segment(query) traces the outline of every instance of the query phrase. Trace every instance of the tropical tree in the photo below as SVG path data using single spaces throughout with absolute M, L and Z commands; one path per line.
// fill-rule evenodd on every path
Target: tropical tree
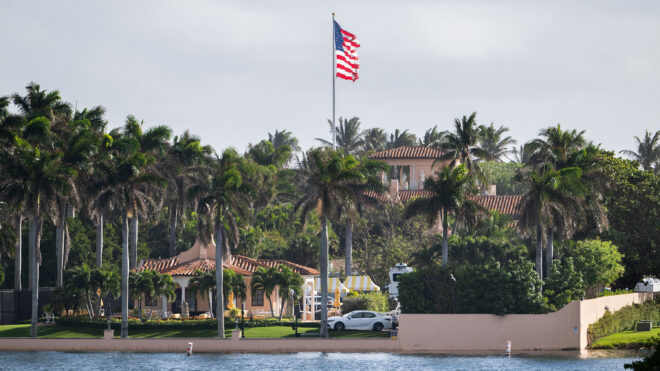
M 370 128 L 363 131 L 363 138 L 364 144 L 363 148 L 365 152 L 376 152 L 381 151 L 385 149 L 387 145 L 388 139 L 387 133 L 383 129 L 379 128 Z
M 166 299 L 171 301 L 176 299 L 175 288 L 176 290 L 176 285 L 170 274 L 160 274 L 159 272 L 153 271 L 152 278 L 152 286 L 153 290 L 149 293 L 151 300 L 151 305 L 149 313 L 149 319 L 151 319 L 153 312 L 154 308 L 158 298 L 165 297 Z
M 223 270 L 223 294 L 226 299 L 229 295 L 229 293 L 233 292 L 236 299 L 237 298 L 246 299 L 246 288 L 245 281 L 243 276 L 230 269 L 231 270 Z
M 541 169 L 525 168 L 520 170 L 517 175 L 517 180 L 525 184 L 528 190 L 521 200 L 521 210 L 518 224 L 521 231 L 524 235 L 529 235 L 536 231 L 536 269 L 541 279 L 543 278 L 543 241 L 544 231 L 547 231 L 548 241 L 546 263 L 549 272 L 551 271 L 553 252 L 552 239 L 553 231 L 562 234 L 568 234 L 575 230 L 577 220 L 582 214 L 581 204 L 582 200 L 582 189 L 579 183 L 579 179 L 582 173 L 580 168 L 572 167 L 559 170 L 549 168 Z
M 364 147 L 364 140 L 362 131 L 360 129 L 360 119 L 355 116 L 349 119 L 339 118 L 339 124 L 336 129 L 336 142 L 337 148 L 343 149 L 345 153 L 356 154 Z M 319 138 L 315 139 L 327 146 L 332 146 L 333 142 Z M 331 120 L 328 120 L 331 134 L 333 133 L 333 124 Z
M 653 134 L 646 129 L 643 139 L 641 139 L 637 136 L 633 136 L 637 144 L 637 151 L 625 150 L 619 151 L 622 153 L 639 162 L 643 170 L 648 171 L 653 171 L 654 165 L 656 174 L 660 168 L 660 130 L 659 130 Z
M 416 143 L 416 138 L 414 134 L 410 133 L 407 129 L 402 131 L 395 129 L 395 132 L 391 134 L 389 140 L 386 145 L 386 149 L 390 149 L 405 146 L 414 146 Z
M 63 153 L 56 151 L 50 152 L 43 150 L 50 136 L 50 121 L 42 116 L 30 121 L 24 131 L 24 136 L 42 139 L 41 144 L 34 146 L 21 138 L 11 153 L 3 152 L 0 158 L 0 168 L 4 169 L 4 175 L 0 183 L 0 197 L 11 205 L 25 205 L 25 209 L 30 221 L 29 241 L 30 245 L 30 278 L 32 293 L 32 319 L 31 336 L 37 337 L 39 269 L 41 258 L 40 244 L 41 238 L 41 229 L 44 216 L 51 216 L 56 214 L 58 197 L 69 195 L 72 191 L 72 180 L 76 174 L 75 170 L 62 164 Z
M 145 271 L 139 272 L 131 271 L 129 275 L 129 294 L 138 300 L 138 316 L 141 322 L 143 319 L 143 314 L 142 305 L 146 297 L 151 295 L 154 291 L 154 284 L 153 279 L 154 271 Z
M 154 126 L 143 132 L 143 121 L 139 121 L 132 115 L 128 115 L 124 126 L 121 130 L 117 129 L 110 132 L 110 136 L 114 138 L 122 137 L 115 144 L 115 149 L 120 155 L 122 152 L 135 153 L 140 153 L 147 160 L 144 165 L 154 174 L 158 174 L 156 167 L 158 157 L 163 156 L 167 152 L 169 138 L 171 137 L 171 129 L 166 126 Z M 138 226 L 140 216 L 146 217 L 148 212 L 155 209 L 159 203 L 153 202 L 143 208 L 135 208 L 129 219 L 129 228 L 130 254 L 129 265 L 131 269 L 135 268 L 137 264 Z M 143 195 L 147 198 L 155 200 L 162 195 L 160 188 L 145 188 L 143 191 L 152 193 Z
M 115 132 L 113 136 L 117 138 L 115 142 L 115 154 L 110 161 L 98 164 L 99 169 L 104 175 L 90 187 L 93 197 L 92 208 L 96 210 L 107 210 L 120 214 L 122 229 L 122 282 L 121 286 L 122 304 L 122 326 L 121 335 L 125 339 L 128 335 L 129 256 L 129 219 L 140 213 L 145 214 L 148 208 L 153 208 L 157 201 L 155 189 L 164 185 L 164 181 L 149 165 L 154 161 L 153 157 L 145 155 L 135 144 L 134 139 L 119 132 Z
M 298 139 L 294 137 L 290 131 L 284 130 L 280 131 L 276 129 L 274 134 L 268 133 L 268 141 L 272 143 L 274 148 L 277 149 L 284 146 L 288 146 L 292 151 L 300 151 L 301 149 L 298 143 Z
M 216 287 L 224 287 L 223 280 L 223 260 L 230 261 L 231 257 L 230 243 L 235 246 L 239 243 L 239 222 L 242 216 L 247 216 L 249 205 L 246 195 L 249 190 L 239 170 L 240 159 L 234 150 L 230 149 L 224 152 L 222 157 L 218 157 L 211 174 L 205 181 L 191 188 L 190 193 L 200 195 L 200 219 L 199 224 L 208 226 L 213 228 L 215 237 L 216 281 Z M 224 321 L 223 316 L 218 316 L 218 337 L 224 338 Z M 224 302 L 224 295 L 218 290 L 216 297 L 216 308 L 223 308 Z M 200 238 L 207 243 L 211 240 L 209 231 L 200 230 Z
M 450 216 L 456 216 L 456 213 L 463 207 L 469 207 L 478 208 L 474 203 L 467 198 L 468 195 L 475 192 L 475 185 L 473 177 L 469 174 L 467 168 L 463 163 L 455 167 L 447 166 L 437 172 L 435 177 L 430 177 L 425 180 L 424 185 L 424 189 L 430 193 L 428 197 L 422 197 L 414 199 L 407 205 L 405 216 L 409 218 L 419 215 L 423 215 L 431 226 L 436 222 L 439 216 L 442 222 L 443 235 L 442 250 L 442 266 L 448 266 L 448 231 L 449 227 L 448 222 Z
M 211 315 L 211 318 L 213 318 L 213 293 L 216 289 L 215 269 L 211 271 L 205 272 L 206 271 L 197 270 L 194 275 L 189 282 L 188 289 L 195 293 L 195 294 L 199 293 L 203 300 L 208 296 L 209 307 L 209 311 Z M 218 317 L 221 318 L 222 316 L 222 312 L 221 307 L 218 312 Z
M 279 277 L 278 285 L 279 287 L 279 296 L 281 300 L 281 304 L 279 316 L 279 320 L 281 321 L 283 315 L 285 302 L 291 297 L 291 293 L 293 292 L 294 297 L 299 297 L 301 294 L 303 282 L 304 282 L 301 275 L 293 271 L 290 267 L 280 264 L 278 273 Z
M 563 130 L 559 124 L 555 127 L 549 127 L 538 132 L 540 137 L 529 142 L 527 145 L 532 152 L 530 162 L 533 166 L 542 167 L 549 163 L 556 169 L 560 169 L 565 167 L 569 167 L 572 155 L 582 149 L 586 145 L 586 141 L 584 137 L 584 131 L 570 130 Z
M 460 163 L 465 164 L 466 168 L 474 177 L 483 182 L 485 180 L 478 162 L 478 159 L 488 158 L 488 153 L 478 145 L 481 137 L 481 133 L 476 121 L 476 111 L 469 116 L 463 116 L 461 119 L 455 118 L 455 132 L 446 134 L 443 141 L 436 146 L 444 152 L 442 156 L 436 161 L 441 162 L 450 161 L 448 166 L 453 167 Z
M 311 149 L 299 164 L 299 179 L 304 193 L 302 198 L 295 205 L 294 212 L 300 212 L 300 217 L 303 222 L 301 228 L 305 227 L 308 216 L 313 212 L 317 212 L 321 222 L 321 242 L 320 261 L 321 297 L 327 297 L 328 291 L 328 220 L 333 217 L 339 219 L 339 213 L 343 210 L 352 210 L 359 196 L 358 191 L 369 181 L 360 167 L 360 162 L 350 154 L 345 154 L 342 150 L 336 151 L 327 148 Z M 327 337 L 327 301 L 321 300 L 321 337 Z
M 532 156 L 533 152 L 528 142 L 523 145 L 520 145 L 517 149 L 516 147 L 512 147 L 511 151 L 509 152 L 513 154 L 513 161 L 519 164 L 523 164 L 524 165 L 529 163 Z
M 271 267 L 267 269 L 263 267 L 259 267 L 254 271 L 250 285 L 253 293 L 257 290 L 262 290 L 265 296 L 267 297 L 270 307 L 271 314 L 274 319 L 275 316 L 272 301 L 272 295 L 275 289 L 280 283 L 280 273 L 277 268 Z
M 211 146 L 202 146 L 199 138 L 193 135 L 187 130 L 180 136 L 174 137 L 173 143 L 167 147 L 165 155 L 161 157 L 157 163 L 158 171 L 167 182 L 167 186 L 165 190 L 165 198 L 168 206 L 169 218 L 169 256 L 174 256 L 176 252 L 177 233 L 179 222 L 184 215 L 189 203 L 188 196 L 188 189 L 206 174 L 207 160 L 212 151 Z
M 488 126 L 481 125 L 479 128 L 480 133 L 479 137 L 479 145 L 485 153 L 486 157 L 482 158 L 482 160 L 491 161 L 502 161 L 502 158 L 511 152 L 507 147 L 516 143 L 516 140 L 509 136 L 503 137 L 505 132 L 509 131 L 509 129 L 503 126 L 496 129 L 492 123 Z
M 424 135 L 420 142 L 421 146 L 430 146 L 435 145 L 441 142 L 445 136 L 446 132 L 438 130 L 437 125 L 432 128 L 427 130 Z

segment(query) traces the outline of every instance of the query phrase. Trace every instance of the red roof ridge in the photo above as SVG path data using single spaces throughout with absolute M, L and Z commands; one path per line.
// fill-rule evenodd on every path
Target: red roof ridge
M 372 154 L 369 158 L 376 159 L 436 159 L 442 156 L 442 151 L 433 147 L 419 146 L 404 146 L 400 147 L 389 149 Z

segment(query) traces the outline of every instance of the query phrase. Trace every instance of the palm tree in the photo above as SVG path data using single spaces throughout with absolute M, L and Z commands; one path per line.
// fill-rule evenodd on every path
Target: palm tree
M 277 149 L 283 146 L 287 146 L 293 151 L 300 151 L 301 149 L 298 143 L 298 139 L 294 137 L 290 131 L 284 130 L 280 131 L 276 130 L 274 134 L 268 133 L 268 140 L 272 143 L 274 148 Z
M 281 300 L 281 305 L 279 315 L 279 319 L 281 322 L 285 303 L 293 291 L 295 297 L 298 297 L 301 293 L 303 282 L 304 282 L 301 275 L 293 271 L 290 267 L 280 264 L 279 267 L 279 278 L 278 282 L 279 290 L 279 296 Z
M 216 290 L 216 286 L 215 271 L 206 272 L 199 270 L 195 271 L 195 275 L 189 282 L 188 288 L 195 294 L 199 293 L 203 300 L 208 294 L 209 307 L 209 311 L 211 315 L 211 318 L 213 318 L 213 298 L 212 293 Z M 218 312 L 218 318 L 222 317 L 222 312 L 220 309 Z
M 345 274 L 349 277 L 352 273 L 352 256 L 353 234 L 353 226 L 356 219 L 362 212 L 364 208 L 376 205 L 379 201 L 378 196 L 383 194 L 388 189 L 382 182 L 380 175 L 388 170 L 388 166 L 383 162 L 371 160 L 365 157 L 360 160 L 359 169 L 365 179 L 364 183 L 358 183 L 352 185 L 354 195 L 356 195 L 355 202 L 343 207 L 348 207 L 343 213 L 345 217 L 345 237 L 344 241 L 345 255 Z
M 249 205 L 245 196 L 247 192 L 247 185 L 243 183 L 243 178 L 239 170 L 240 159 L 234 150 L 228 149 L 217 160 L 212 175 L 199 184 L 191 188 L 190 193 L 194 195 L 200 195 L 200 218 L 212 218 L 212 222 L 201 222 L 207 225 L 214 223 L 216 272 L 216 287 L 223 287 L 223 261 L 231 258 L 230 244 L 237 245 L 239 240 L 239 228 L 238 221 L 248 213 Z M 222 315 L 218 315 L 218 338 L 224 338 L 224 319 Z M 219 291 L 216 297 L 216 305 L 219 311 L 224 305 L 224 295 Z M 200 230 L 200 237 L 205 243 L 210 240 L 209 231 Z
M 481 125 L 479 128 L 480 134 L 479 145 L 486 153 L 486 157 L 482 158 L 483 160 L 490 161 L 502 161 L 502 158 L 511 152 L 507 148 L 507 146 L 517 143 L 510 135 L 503 138 L 503 134 L 510 130 L 502 125 L 496 129 L 492 123 L 488 126 Z
M 346 153 L 355 154 L 359 152 L 363 148 L 364 142 L 363 134 L 360 129 L 360 122 L 358 117 L 355 116 L 350 119 L 339 118 L 339 124 L 337 127 L 336 143 L 338 148 L 342 148 Z M 332 146 L 332 141 L 328 141 L 320 138 L 315 139 L 327 146 Z M 331 133 L 333 124 L 331 120 L 328 120 Z
M 130 296 L 138 299 L 138 316 L 141 322 L 143 321 L 142 303 L 145 301 L 145 297 L 150 295 L 154 290 L 154 284 L 153 279 L 154 271 L 147 271 L 137 272 L 131 271 L 129 275 L 129 292 Z
M 245 281 L 242 275 L 239 274 L 230 269 L 231 270 L 223 270 L 223 294 L 226 299 L 229 295 L 229 293 L 233 292 L 236 298 L 241 298 L 243 301 L 246 297 L 246 288 Z
M 633 136 L 638 145 L 637 151 L 623 150 L 619 152 L 629 156 L 640 163 L 642 169 L 649 172 L 654 170 L 653 167 L 656 166 L 656 173 L 660 166 L 660 129 L 655 134 L 651 135 L 652 133 L 647 130 L 645 132 L 644 138 L 640 140 L 639 136 Z
M 390 134 L 390 138 L 388 143 L 386 144 L 386 148 L 389 149 L 405 146 L 414 146 L 416 143 L 416 138 L 414 134 L 410 133 L 406 130 L 401 131 L 397 128 L 394 133 Z
M 121 132 L 117 129 L 113 130 L 110 134 L 113 138 L 121 136 L 121 140 L 115 144 L 117 151 L 121 152 L 125 151 L 140 152 L 147 160 L 144 166 L 155 167 L 157 158 L 164 155 L 167 150 L 169 138 L 171 137 L 171 129 L 165 126 L 154 126 L 143 132 L 143 122 L 136 119 L 133 115 L 129 115 Z M 146 216 L 150 208 L 136 208 L 129 219 L 129 226 L 130 254 L 129 265 L 131 269 L 135 268 L 137 264 L 138 226 L 140 216 Z M 154 200 L 158 196 L 154 194 L 146 196 Z M 154 207 L 158 204 L 154 202 L 148 205 Z M 151 191 L 157 191 L 153 189 L 148 189 Z M 157 172 L 154 168 L 152 171 Z
M 299 177 L 304 194 L 294 207 L 295 212 L 300 212 L 300 218 L 304 229 L 308 215 L 314 211 L 318 213 L 322 225 L 321 238 L 320 264 L 321 296 L 327 298 L 328 290 L 328 220 L 334 217 L 339 220 L 338 215 L 342 210 L 352 210 L 360 195 L 356 192 L 368 181 L 358 161 L 355 157 L 340 150 L 336 151 L 327 148 L 311 149 L 299 165 Z M 327 300 L 321 300 L 321 337 L 327 337 Z
M 437 147 L 445 152 L 437 161 L 443 162 L 450 161 L 449 166 L 453 167 L 460 163 L 465 164 L 468 171 L 481 181 L 485 181 L 483 173 L 478 163 L 478 159 L 488 158 L 488 153 L 478 146 L 481 136 L 479 128 L 476 122 L 476 111 L 469 116 L 463 116 L 461 119 L 455 118 L 455 132 L 446 134 L 443 140 Z
M 387 133 L 383 129 L 379 128 L 371 128 L 364 130 L 362 135 L 364 143 L 363 150 L 366 152 L 376 152 L 381 151 L 385 149 L 387 145 L 388 139 Z
M 272 301 L 272 294 L 275 289 L 280 283 L 280 273 L 277 268 L 271 267 L 267 269 L 263 267 L 258 267 L 253 274 L 251 284 L 251 290 L 253 293 L 257 290 L 262 290 L 265 296 L 267 297 L 270 307 L 271 314 L 274 319 L 275 316 Z
M 175 137 L 171 146 L 167 147 L 167 153 L 157 162 L 158 171 L 167 181 L 167 187 L 165 191 L 166 202 L 168 206 L 170 227 L 169 232 L 169 256 L 174 256 L 176 252 L 176 238 L 179 220 L 185 215 L 185 211 L 188 206 L 188 189 L 206 173 L 206 160 L 212 151 L 211 146 L 202 146 L 198 137 L 192 135 L 187 130 L 179 137 Z
M 564 131 L 559 124 L 555 127 L 549 127 L 540 131 L 539 135 L 542 138 L 534 139 L 528 143 L 530 149 L 533 153 L 530 159 L 532 165 L 542 167 L 549 163 L 556 169 L 567 167 L 571 159 L 571 155 L 580 150 L 586 145 L 586 141 L 584 137 L 584 131 L 577 132 L 575 129 L 569 131 L 565 130 Z
M 423 146 L 432 146 L 437 144 L 441 142 L 446 134 L 446 132 L 438 130 L 437 126 L 436 124 L 433 128 L 429 129 L 425 132 L 424 136 L 420 144 Z
M 168 300 L 173 300 L 177 297 L 175 293 L 176 285 L 170 274 L 161 274 L 155 271 L 152 277 L 153 289 L 150 295 L 152 304 L 150 310 L 149 315 L 149 319 L 151 319 L 153 312 L 154 307 L 154 303 L 156 303 L 158 298 L 164 297 Z
M 96 210 L 108 210 L 118 213 L 122 219 L 122 282 L 121 286 L 122 304 L 122 326 L 121 335 L 125 339 L 128 335 L 129 247 L 129 219 L 140 213 L 144 213 L 157 202 L 154 189 L 164 184 L 163 180 L 148 166 L 153 159 L 147 156 L 131 145 L 132 138 L 115 133 L 117 154 L 109 161 L 100 163 L 98 171 L 104 174 L 90 189 L 93 196 L 92 208 Z
M 419 215 L 425 216 L 430 226 L 433 225 L 439 216 L 442 221 L 443 234 L 442 257 L 442 266 L 448 266 L 448 219 L 450 215 L 456 215 L 457 211 L 462 207 L 471 206 L 478 207 L 466 197 L 471 193 L 474 193 L 475 189 L 474 179 L 468 172 L 467 168 L 463 163 L 455 167 L 447 166 L 437 172 L 435 177 L 430 177 L 425 180 L 424 185 L 424 189 L 430 191 L 430 196 L 417 198 L 411 201 L 406 208 L 405 217 L 410 218 Z
M 580 168 L 573 167 L 556 170 L 546 166 L 546 168 L 527 168 L 521 169 L 516 176 L 517 180 L 525 184 L 528 190 L 521 200 L 521 210 L 518 225 L 524 236 L 536 232 L 536 269 L 541 279 L 543 278 L 543 241 L 544 229 L 547 233 L 548 241 L 546 263 L 548 271 L 551 267 L 553 256 L 552 238 L 554 229 L 567 232 L 574 229 L 575 219 L 583 212 L 580 208 L 582 201 L 582 187 L 579 182 L 582 172 Z
M 76 176 L 76 171 L 62 164 L 62 153 L 58 152 L 49 153 L 24 141 L 20 141 L 11 154 L 3 151 L 0 160 L 0 168 L 4 169 L 4 175 L 0 183 L 0 198 L 13 205 L 25 205 L 26 213 L 30 221 L 29 241 L 30 245 L 30 251 L 29 255 L 32 297 L 32 319 L 31 336 L 37 337 L 39 269 L 41 258 L 40 250 L 41 230 L 44 215 L 48 216 L 53 214 L 57 208 L 56 202 L 59 196 L 71 194 L 72 188 L 71 179 Z M 28 125 L 27 131 L 39 129 L 44 131 L 43 136 L 49 137 L 49 121 L 44 118 L 32 120 Z
M 533 154 L 533 152 L 530 146 L 530 143 L 528 142 L 518 148 L 514 147 L 509 152 L 513 154 L 513 161 L 522 165 L 528 164 Z

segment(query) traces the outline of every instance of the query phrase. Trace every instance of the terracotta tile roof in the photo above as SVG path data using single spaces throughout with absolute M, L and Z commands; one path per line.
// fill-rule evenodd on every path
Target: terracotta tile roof
M 421 190 L 399 190 L 399 196 L 400 202 L 405 203 L 409 202 L 412 198 L 423 197 L 429 197 L 431 194 L 431 192 L 427 190 L 419 189 Z
M 472 200 L 483 207 L 489 210 L 495 210 L 502 214 L 510 215 L 515 217 L 519 215 L 520 212 L 522 195 L 475 195 L 468 197 Z M 399 197 L 401 203 L 406 203 L 415 197 L 426 197 L 430 196 L 430 192 L 426 190 L 399 190 Z
M 442 154 L 440 150 L 430 147 L 414 146 L 405 146 L 378 152 L 369 157 L 373 159 L 438 159 Z
M 178 256 L 173 258 L 157 259 L 148 259 L 141 261 L 135 271 L 139 272 L 149 270 L 155 270 L 161 273 L 168 274 L 175 276 L 193 276 L 197 270 L 208 272 L 214 270 L 216 266 L 214 259 L 201 258 L 178 264 Z M 275 267 L 281 264 L 291 267 L 293 271 L 303 275 L 316 275 L 320 274 L 318 270 L 284 260 L 270 260 L 264 259 L 258 260 L 239 255 L 231 255 L 231 263 L 223 262 L 223 268 L 232 270 L 239 274 L 250 276 L 259 267 Z
M 522 195 L 477 195 L 475 196 L 469 196 L 473 201 L 487 209 L 492 211 L 496 211 L 502 214 L 510 215 L 516 217 L 520 214 Z

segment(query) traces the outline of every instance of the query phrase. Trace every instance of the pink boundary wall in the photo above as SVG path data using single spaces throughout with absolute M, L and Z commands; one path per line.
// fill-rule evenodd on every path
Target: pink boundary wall
M 193 352 L 275 352 L 279 353 L 312 351 L 335 352 L 388 352 L 503 353 L 507 339 L 512 342 L 512 352 L 529 351 L 558 351 L 565 350 L 584 351 L 587 345 L 587 327 L 605 313 L 606 305 L 611 312 L 634 303 L 640 303 L 654 298 L 652 293 L 634 293 L 573 302 L 556 312 L 548 314 L 519 314 L 500 316 L 485 314 L 401 314 L 398 339 L 321 339 L 315 338 L 271 339 L 220 339 L 200 338 L 190 339 L 180 338 L 158 339 L 56 339 L 0 338 L 0 351 L 71 351 L 82 352 L 105 351 L 150 352 L 186 352 L 188 342 L 194 342 Z
M 399 336 L 402 347 L 407 351 L 502 351 L 505 347 L 506 341 L 512 341 L 512 350 L 541 350 L 546 351 L 569 350 L 584 350 L 587 345 L 587 330 L 589 325 L 604 315 L 606 305 L 611 312 L 634 303 L 640 303 L 653 298 L 653 294 L 645 293 L 633 293 L 572 302 L 557 312 L 546 314 L 516 314 L 500 316 L 488 314 L 404 314 L 400 315 Z

